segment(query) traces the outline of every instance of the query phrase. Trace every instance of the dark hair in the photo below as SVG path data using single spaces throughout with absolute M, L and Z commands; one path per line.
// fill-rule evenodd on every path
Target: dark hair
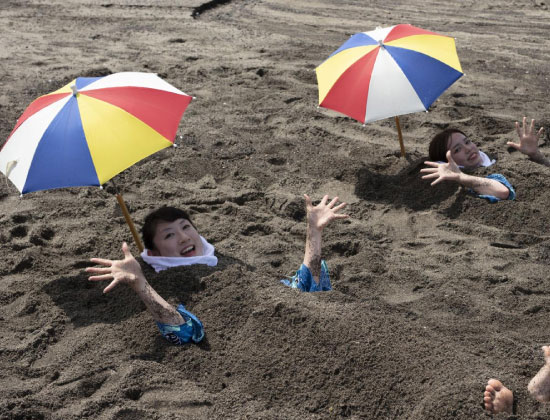
M 431 161 L 446 161 L 446 154 L 448 150 L 448 144 L 451 137 L 454 133 L 459 133 L 467 137 L 465 133 L 460 130 L 453 128 L 447 128 L 434 136 L 429 145 L 429 157 Z
M 187 220 L 194 226 L 188 214 L 183 210 L 177 208 L 165 206 L 158 209 L 146 216 L 142 229 L 142 236 L 145 247 L 150 250 L 154 250 L 155 246 L 153 240 L 157 226 L 159 222 L 172 222 L 181 219 Z

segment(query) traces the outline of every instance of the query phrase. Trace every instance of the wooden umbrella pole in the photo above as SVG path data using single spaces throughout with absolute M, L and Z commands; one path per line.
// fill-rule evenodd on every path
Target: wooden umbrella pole
M 131 233 L 140 253 L 142 252 L 144 248 L 141 241 L 138 233 L 132 220 L 124 201 L 121 194 L 119 193 L 117 188 L 113 181 L 111 181 L 115 187 L 116 193 L 115 195 L 123 214 L 127 224 L 129 226 Z
M 404 146 L 402 133 L 398 116 L 395 116 L 395 120 L 398 133 L 399 141 L 401 152 L 401 157 L 405 157 L 405 150 Z

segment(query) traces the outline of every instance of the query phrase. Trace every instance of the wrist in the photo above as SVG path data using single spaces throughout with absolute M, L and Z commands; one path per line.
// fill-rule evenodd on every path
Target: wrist
M 535 161 L 539 160 L 544 159 L 544 157 L 540 151 L 539 149 L 538 149 L 533 152 L 529 153 L 527 153 L 527 156 L 531 159 Z
M 473 177 L 470 175 L 466 174 L 462 172 L 461 172 L 457 174 L 456 182 L 462 185 L 464 185 Z
M 137 293 L 141 293 L 145 292 L 145 291 L 149 285 L 147 281 L 144 276 L 136 276 L 135 280 L 130 283 L 130 287 Z

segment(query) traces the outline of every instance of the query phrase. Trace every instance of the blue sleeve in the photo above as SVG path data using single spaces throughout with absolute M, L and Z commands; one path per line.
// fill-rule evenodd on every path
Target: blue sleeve
M 309 269 L 306 265 L 302 264 L 296 274 L 289 279 L 284 279 L 280 281 L 289 287 L 298 289 L 304 292 L 309 292 L 328 291 L 332 290 L 328 268 L 325 261 L 321 260 L 321 271 L 319 280 L 319 284 L 317 284 Z
M 184 319 L 185 323 L 180 325 L 173 325 L 157 322 L 157 325 L 162 335 L 171 343 L 175 345 L 181 345 L 192 341 L 196 343 L 200 342 L 204 336 L 204 329 L 200 320 L 193 314 L 185 309 L 184 305 L 180 304 L 177 308 L 177 310 Z
M 509 196 L 508 196 L 507 200 L 515 200 L 516 194 L 514 189 L 507 179 L 503 175 L 499 174 L 490 174 L 486 178 L 495 180 L 499 182 L 508 188 L 509 192 Z M 487 199 L 491 203 L 495 203 L 502 200 L 492 195 L 484 195 L 475 193 L 471 188 L 469 191 L 476 196 L 480 198 Z

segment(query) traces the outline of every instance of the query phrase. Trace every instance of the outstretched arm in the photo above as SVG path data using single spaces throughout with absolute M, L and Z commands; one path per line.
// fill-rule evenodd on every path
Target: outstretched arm
M 104 293 L 107 293 L 121 283 L 126 284 L 136 292 L 143 302 L 155 320 L 164 324 L 179 325 L 184 323 L 182 316 L 178 313 L 174 307 L 168 303 L 150 286 L 145 277 L 138 262 L 135 259 L 129 250 L 128 246 L 124 241 L 122 248 L 124 259 L 120 260 L 112 260 L 96 258 L 90 260 L 105 267 L 90 267 L 86 268 L 87 272 L 97 274 L 88 278 L 89 280 L 96 281 L 111 280 L 110 284 L 104 289 Z
M 451 156 L 451 151 L 448 151 L 446 155 L 448 163 L 442 163 L 427 161 L 424 163 L 430 168 L 423 168 L 420 172 L 426 174 L 422 176 L 422 179 L 433 180 L 432 186 L 444 181 L 456 182 L 465 187 L 470 188 L 480 195 L 489 195 L 494 196 L 500 199 L 507 199 L 510 192 L 507 187 L 496 180 L 464 174 L 458 167 Z
M 322 232 L 323 228 L 335 219 L 343 219 L 349 217 L 349 215 L 338 213 L 341 209 L 345 207 L 347 203 L 341 203 L 337 205 L 338 197 L 333 198 L 329 203 L 328 200 L 329 196 L 325 195 L 321 201 L 317 206 L 313 206 L 311 199 L 307 194 L 304 194 L 306 204 L 307 218 L 307 227 L 305 251 L 303 264 L 308 267 L 315 280 L 318 282 L 321 271 L 321 260 Z
M 515 124 L 519 139 L 519 143 L 507 142 L 507 145 L 515 149 L 528 156 L 534 162 L 550 167 L 550 160 L 541 153 L 538 146 L 538 141 L 544 130 L 543 126 L 537 131 L 534 130 L 536 120 L 532 119 L 529 127 L 526 122 L 527 118 L 523 116 L 522 128 L 517 121 Z

